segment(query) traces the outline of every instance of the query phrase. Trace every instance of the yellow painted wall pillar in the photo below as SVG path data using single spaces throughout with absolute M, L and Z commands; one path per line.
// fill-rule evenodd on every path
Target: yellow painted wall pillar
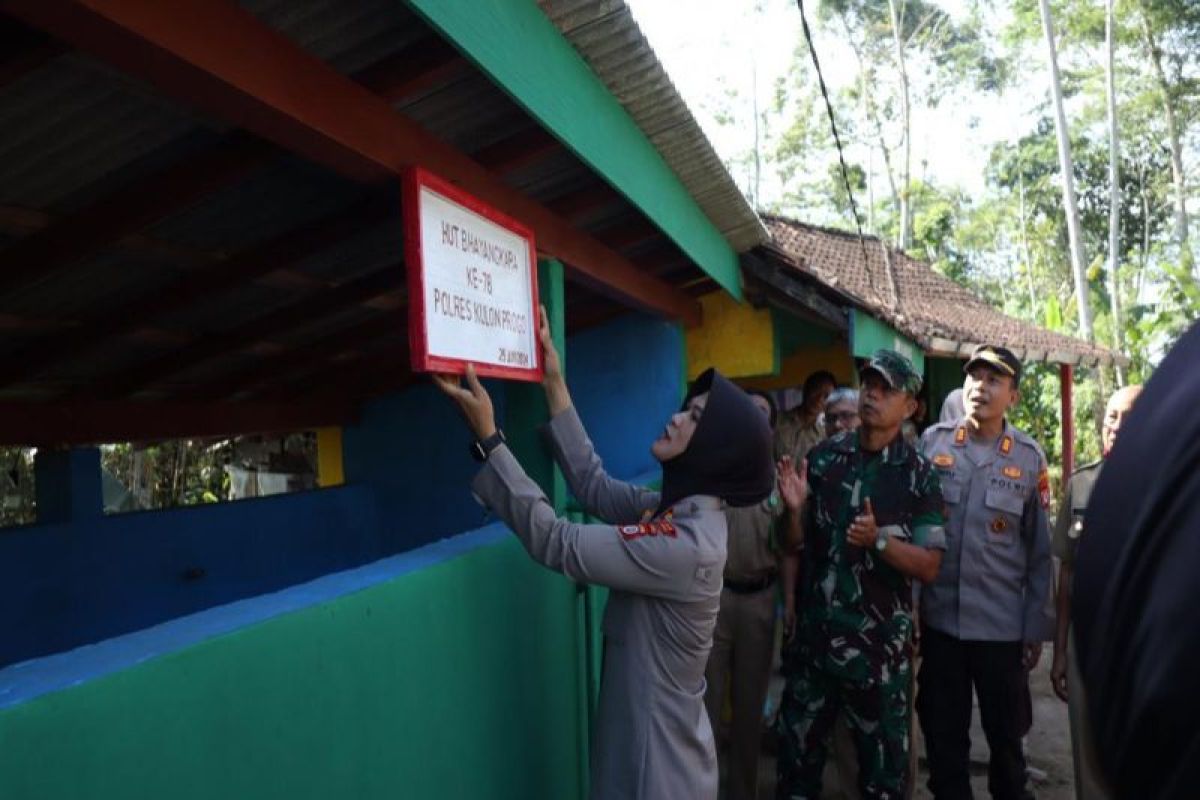
M 325 488 L 343 485 L 345 481 L 344 477 L 342 427 L 329 427 L 317 429 L 318 481 L 318 486 Z
M 776 374 L 779 369 L 779 347 L 770 309 L 757 309 L 737 301 L 723 291 L 715 291 L 700 298 L 703 310 L 703 325 L 686 330 L 687 376 L 690 381 L 709 367 L 715 367 L 728 377 L 733 378 Z

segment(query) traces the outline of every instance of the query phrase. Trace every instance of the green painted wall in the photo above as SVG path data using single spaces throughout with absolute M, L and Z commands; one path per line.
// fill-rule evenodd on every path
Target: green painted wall
M 647 216 L 712 278 L 734 297 L 742 299 L 736 253 L 706 216 L 646 136 L 581 57 L 532 0 L 408 0 L 408 4 L 512 96 L 528 112 Z
M 557 512 L 562 513 L 566 506 L 567 490 L 565 479 L 542 440 L 540 428 L 550 416 L 541 383 L 513 382 L 506 384 L 506 399 L 505 418 L 500 422 L 510 448 L 517 457 L 528 475 L 538 483 Z M 565 298 L 564 268 L 561 262 L 551 259 L 538 259 L 539 303 L 546 307 L 552 334 L 562 367 L 566 371 Z
M 895 349 L 910 358 L 919 372 L 923 372 L 925 360 L 923 351 L 916 343 L 886 324 L 857 309 L 853 309 L 851 317 L 851 344 L 852 354 L 856 357 L 866 358 L 879 348 Z
M 581 669 L 583 602 L 573 583 L 533 564 L 513 538 L 353 594 L 222 636 L 99 679 L 0 711 L 0 796 L 6 800 L 299 798 L 575 798 L 584 784 L 579 713 L 589 677 Z
M 956 358 L 930 357 L 926 363 L 926 378 L 929 399 L 928 420 L 934 423 L 938 420 L 945 397 L 956 388 L 961 388 L 964 380 L 963 369 L 964 361 Z

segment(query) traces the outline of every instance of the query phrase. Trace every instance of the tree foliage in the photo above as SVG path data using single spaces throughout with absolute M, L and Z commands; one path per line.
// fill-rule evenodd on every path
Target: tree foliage
M 1011 315 L 1054 330 L 1078 336 L 1080 323 L 1060 188 L 1061 176 L 1047 82 L 1039 0 L 969 0 L 951 5 L 932 0 L 823 0 L 819 7 L 817 37 L 823 63 L 831 51 L 852 54 L 831 70 L 847 75 L 831 97 L 850 166 L 850 189 L 869 231 L 894 240 L 903 239 L 902 197 L 910 213 L 909 251 Z M 1097 343 L 1113 342 L 1114 326 L 1108 310 L 1114 285 L 1121 301 L 1121 339 L 1131 362 L 1125 380 L 1143 381 L 1174 340 L 1200 316 L 1194 237 L 1187 235 L 1200 169 L 1200 3 L 1190 0 L 1117 0 L 1114 21 L 1114 82 L 1119 141 L 1118 253 L 1109 253 L 1109 127 L 1107 111 L 1105 5 L 1091 0 L 1051 0 L 1080 217 L 1085 289 L 1093 312 Z M 814 223 L 854 229 L 849 200 L 805 43 L 798 40 L 788 73 L 776 82 L 773 101 L 762 108 L 762 162 L 782 187 L 762 197 L 763 207 Z M 966 100 L 1010 104 L 1023 129 L 980 150 L 977 168 L 984 179 L 982 192 L 938 183 L 917 153 L 909 175 L 904 168 L 904 148 L 912 136 L 909 124 L 936 125 L 949 104 Z M 1017 417 L 1057 457 L 1059 378 L 1054 366 L 1031 365 Z M 1080 460 L 1097 456 L 1101 386 L 1111 390 L 1118 377 L 1109 370 L 1078 369 L 1076 387 L 1076 421 Z M 903 114 L 896 37 L 902 45 L 910 94 L 910 118 Z M 729 124 L 746 124 L 733 115 Z

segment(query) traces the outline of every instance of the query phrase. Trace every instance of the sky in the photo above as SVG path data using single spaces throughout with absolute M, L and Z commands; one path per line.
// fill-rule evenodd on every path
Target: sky
M 717 126 L 712 110 L 722 79 L 747 98 L 756 83 L 761 103 L 767 103 L 776 78 L 785 72 L 796 44 L 803 39 L 799 12 L 794 0 L 758 0 L 763 12 L 755 16 L 753 0 L 626 0 L 634 16 L 679 91 L 724 160 L 750 148 L 753 141 L 750 125 Z M 985 156 L 995 140 L 1013 141 L 1031 127 L 1026 111 L 1032 103 L 994 96 L 966 97 L 942 105 L 936 114 L 914 113 L 913 154 L 913 178 L 921 178 L 923 169 L 942 186 L 958 186 L 972 193 L 983 191 Z M 839 107 L 834 91 L 855 81 L 857 68 L 852 52 L 832 35 L 821 32 L 816 17 L 816 3 L 810 1 L 805 7 L 816 38 L 816 48 L 838 119 L 856 113 L 854 108 Z M 961 12 L 961 0 L 944 0 L 939 4 L 953 15 Z M 781 188 L 776 181 L 764 189 L 765 201 Z M 849 157 L 865 163 L 865 156 L 850 152 Z M 1024 92 L 1040 88 L 1031 84 Z

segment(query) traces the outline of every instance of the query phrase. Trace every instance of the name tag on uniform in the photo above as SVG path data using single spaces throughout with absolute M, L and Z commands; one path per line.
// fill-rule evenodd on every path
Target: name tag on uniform
M 662 536 L 676 538 L 676 530 L 671 522 L 665 520 L 661 521 L 630 525 L 617 526 L 618 533 L 625 541 L 632 541 L 647 536 Z

